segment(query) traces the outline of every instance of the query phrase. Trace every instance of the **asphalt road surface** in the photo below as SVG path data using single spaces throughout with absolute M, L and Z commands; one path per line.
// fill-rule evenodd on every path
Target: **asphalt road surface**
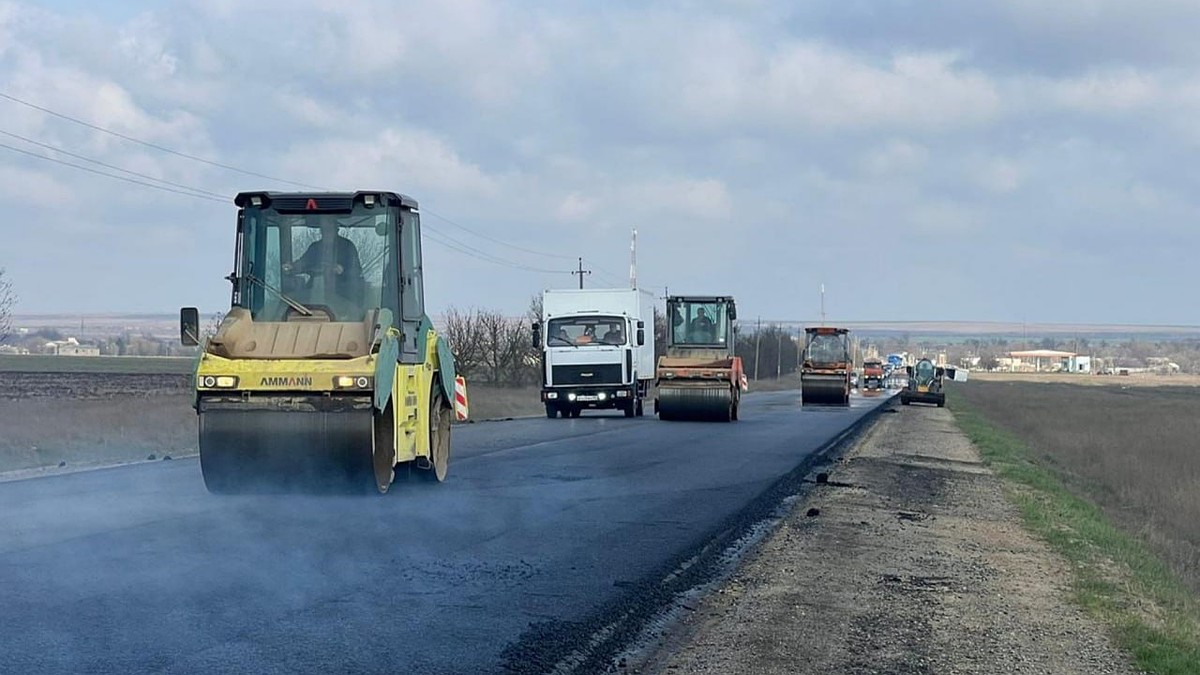
M 590 625 L 615 607 L 637 603 L 638 583 L 705 539 L 775 482 L 885 399 L 855 399 L 850 409 L 800 409 L 798 391 L 753 394 L 744 399 L 740 423 L 670 422 L 590 412 L 575 420 L 524 419 L 455 428 L 450 480 L 440 485 L 404 481 L 385 496 L 292 495 L 215 497 L 205 493 L 196 459 L 154 463 L 0 484 L 0 673 L 397 672 L 468 673 L 543 668 L 531 655 L 561 653 L 564 645 L 539 643 L 575 639 L 567 628 Z

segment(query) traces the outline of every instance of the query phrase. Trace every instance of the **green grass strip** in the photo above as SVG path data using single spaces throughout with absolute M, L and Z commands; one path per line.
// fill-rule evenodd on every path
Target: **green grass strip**
M 959 427 L 965 432 L 994 472 L 1004 479 L 1007 495 L 1019 509 L 1027 529 L 1041 538 L 1071 563 L 1073 600 L 1093 616 L 1110 626 L 1117 644 L 1134 656 L 1136 666 L 1146 672 L 1167 675 L 1200 674 L 1200 605 L 1190 590 L 1142 542 L 1115 527 L 1096 504 L 1071 492 L 1058 474 L 1038 462 L 1035 454 L 1022 440 L 989 422 L 979 410 L 959 396 L 951 396 L 949 402 Z

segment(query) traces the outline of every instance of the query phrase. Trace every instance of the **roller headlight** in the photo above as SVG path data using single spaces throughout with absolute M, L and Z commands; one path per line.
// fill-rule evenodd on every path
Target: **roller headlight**
M 207 375 L 200 378 L 200 386 L 206 388 L 221 388 L 225 389 L 237 387 L 238 379 L 236 376 L 217 376 Z
M 370 389 L 373 383 L 373 378 L 366 376 L 342 375 L 333 377 L 333 389 L 357 389 L 361 390 Z

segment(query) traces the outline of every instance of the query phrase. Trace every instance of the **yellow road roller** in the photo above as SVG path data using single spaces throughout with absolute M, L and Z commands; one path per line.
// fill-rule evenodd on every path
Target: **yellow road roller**
M 198 309 L 188 306 L 181 310 L 181 341 L 188 345 L 202 344 L 196 365 L 194 407 L 198 414 L 200 462 L 205 486 L 215 494 L 329 487 L 388 491 L 399 469 L 440 483 L 447 476 L 456 375 L 452 353 L 425 313 L 419 212 L 416 200 L 396 192 L 360 191 L 339 193 L 245 192 L 236 195 L 237 221 L 231 308 L 213 335 L 201 340 Z

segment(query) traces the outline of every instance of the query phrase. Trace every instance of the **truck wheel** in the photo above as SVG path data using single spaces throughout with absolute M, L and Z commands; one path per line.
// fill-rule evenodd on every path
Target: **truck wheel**
M 557 407 L 551 404 L 547 403 L 545 406 L 545 411 L 547 418 L 551 419 L 555 419 L 557 416 L 559 411 L 558 411 Z
M 644 416 L 644 400 L 639 398 L 636 402 L 636 411 L 635 413 L 638 418 Z
M 636 412 L 636 403 L 633 401 L 629 401 L 628 403 L 622 406 L 622 410 L 626 418 L 631 418 L 635 416 Z
M 574 418 L 578 418 L 581 416 L 582 408 L 574 408 L 570 410 L 570 417 Z

